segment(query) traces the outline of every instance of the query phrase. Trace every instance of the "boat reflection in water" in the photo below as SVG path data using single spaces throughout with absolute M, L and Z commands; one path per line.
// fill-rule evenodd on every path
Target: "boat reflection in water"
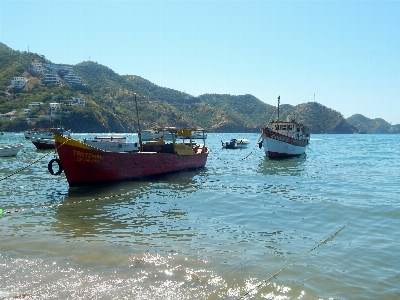
M 259 172 L 265 175 L 283 175 L 296 176 L 301 175 L 304 169 L 304 164 L 306 160 L 307 155 L 305 153 L 297 157 L 285 158 L 278 159 L 276 158 L 271 159 L 266 156 L 260 163 L 258 169 Z
M 53 225 L 62 236 L 73 237 L 92 237 L 97 240 L 110 240 L 124 244 L 135 244 L 139 242 L 151 244 L 153 239 L 179 239 L 196 233 L 191 231 L 180 234 L 174 231 L 175 222 L 188 218 L 184 202 L 190 194 L 198 192 L 201 187 L 201 178 L 205 170 L 192 170 L 152 177 L 151 181 L 145 180 L 118 182 L 96 186 L 70 187 L 63 201 L 58 205 L 56 215 L 57 222 Z M 152 239 L 148 239 L 150 231 Z

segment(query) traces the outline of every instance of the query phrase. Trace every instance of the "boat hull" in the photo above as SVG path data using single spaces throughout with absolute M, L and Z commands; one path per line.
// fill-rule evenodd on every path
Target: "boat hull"
M 247 148 L 247 147 L 249 143 L 250 142 L 246 139 L 242 138 L 238 139 L 231 139 L 231 141 L 224 142 L 220 141 L 222 142 L 222 147 L 226 149 L 236 149 Z
M 78 186 L 96 184 L 114 181 L 123 181 L 136 179 L 144 177 L 179 171 L 204 167 L 206 163 L 208 155 L 208 150 L 203 148 L 205 152 L 198 151 L 197 154 L 189 155 L 179 155 L 175 153 L 140 152 L 134 153 L 108 152 L 93 148 L 78 141 L 55 135 L 57 151 L 68 182 L 70 186 Z
M 24 132 L 25 139 L 29 139 L 33 137 L 43 139 L 52 139 L 54 134 L 52 130 L 57 130 L 57 131 L 65 136 L 70 136 L 71 134 L 71 132 L 70 131 L 66 131 L 62 128 L 51 128 L 47 129 L 35 129 L 29 130 Z
M 33 138 L 32 136 L 31 141 L 35 146 L 38 149 L 55 149 L 55 141 L 52 139 L 42 139 L 34 137 Z
M 0 157 L 5 157 L 16 156 L 23 146 L 23 144 L 15 144 L 17 145 L 5 146 L 0 147 Z
M 265 129 L 263 134 L 262 145 L 264 149 L 266 155 L 271 158 L 275 158 L 292 157 L 299 156 L 305 153 L 306 147 L 308 144 L 308 139 L 302 139 L 302 140 L 280 134 L 267 129 Z

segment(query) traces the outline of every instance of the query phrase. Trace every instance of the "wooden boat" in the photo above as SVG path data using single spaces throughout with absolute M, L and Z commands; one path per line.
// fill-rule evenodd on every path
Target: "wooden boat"
M 144 177 L 189 169 L 194 169 L 204 167 L 206 163 L 209 152 L 208 148 L 203 144 L 186 144 L 184 139 L 180 143 L 174 139 L 168 143 L 164 140 L 158 141 L 150 141 L 142 143 L 139 131 L 139 152 L 121 152 L 105 151 L 91 146 L 74 139 L 62 136 L 56 132 L 54 133 L 56 148 L 59 159 L 53 159 L 48 166 L 49 170 L 53 175 L 52 163 L 57 163 L 64 172 L 70 186 L 78 186 L 103 183 L 113 181 L 131 180 Z M 159 128 L 159 130 L 171 132 L 169 134 L 185 137 L 189 129 Z
M 246 148 L 249 144 L 249 143 L 248 139 L 242 138 L 238 138 L 240 139 L 231 139 L 230 141 L 224 142 L 221 141 L 222 145 L 223 148 L 228 149 Z
M 105 136 L 103 137 L 96 137 L 92 139 L 84 139 L 83 142 L 84 143 L 88 145 L 105 151 L 120 152 L 138 152 L 139 150 L 139 143 L 137 142 L 127 142 L 125 136 Z
M 55 147 L 55 141 L 53 137 L 51 138 L 40 138 L 33 136 L 30 139 L 37 149 L 54 149 Z
M 24 135 L 26 139 L 29 139 L 33 137 L 44 139 L 53 139 L 53 131 L 55 130 L 61 134 L 65 135 L 66 136 L 70 136 L 72 132 L 64 130 L 65 129 L 60 127 L 58 128 L 41 128 L 37 129 L 35 128 L 24 132 Z
M 276 120 L 269 122 L 269 124 L 262 129 L 261 142 L 259 143 L 259 147 L 264 149 L 266 155 L 271 158 L 278 158 L 299 156 L 305 153 L 306 147 L 309 143 L 310 137 L 308 127 L 296 121 L 295 119 L 288 115 L 286 121 L 279 120 L 279 115 L 280 95 L 278 98 L 278 116 Z
M 0 157 L 3 157 L 16 156 L 23 146 L 23 144 L 21 143 L 19 144 L 12 145 L 6 146 L 0 146 Z

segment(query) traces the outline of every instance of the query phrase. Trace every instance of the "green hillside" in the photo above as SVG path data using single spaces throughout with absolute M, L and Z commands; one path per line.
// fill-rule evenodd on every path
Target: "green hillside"
M 392 125 L 384 120 L 380 118 L 372 119 L 367 118 L 360 114 L 356 114 L 346 119 L 347 121 L 359 130 L 358 133 L 379 134 L 390 134 L 395 133 L 400 134 L 400 125 Z
M 213 132 L 260 132 L 262 127 L 272 119 L 276 118 L 277 109 L 275 105 L 267 104 L 251 95 L 206 94 L 195 97 L 179 91 L 159 86 L 139 76 L 133 75 L 119 75 L 106 66 L 90 61 L 82 62 L 73 66 L 73 72 L 82 78 L 82 85 L 71 85 L 63 80 L 65 73 L 59 72 L 62 85 L 42 84 L 41 75 L 33 71 L 30 63 L 35 62 L 53 64 L 41 55 L 31 53 L 15 51 L 0 43 L 0 115 L 15 111 L 12 119 L 3 116 L 0 120 L 0 131 L 20 131 L 35 127 L 63 126 L 75 132 L 133 132 L 137 130 L 137 119 L 135 107 L 135 94 L 138 104 L 141 129 L 157 126 L 188 126 L 201 127 Z M 288 114 L 295 115 L 297 119 L 310 127 L 312 133 L 352 133 L 361 131 L 354 123 L 349 123 L 340 113 L 314 102 L 310 102 L 294 106 L 286 104 L 281 105 L 281 120 Z M 64 105 L 57 118 L 48 118 L 50 111 L 49 102 L 62 102 L 72 97 L 85 98 L 85 107 L 71 106 Z M 22 90 L 9 89 L 11 81 L 15 76 L 23 76 L 30 79 Z M 33 102 L 43 102 L 42 106 L 35 108 L 24 114 L 24 110 Z

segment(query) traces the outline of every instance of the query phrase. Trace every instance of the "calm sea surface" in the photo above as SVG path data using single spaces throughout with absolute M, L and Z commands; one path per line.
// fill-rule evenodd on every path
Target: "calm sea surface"
M 0 274 L 0 299 L 378 299 L 400 299 L 400 135 L 311 135 L 311 142 L 304 157 L 284 160 L 269 160 L 257 146 L 258 134 L 209 134 L 206 144 L 212 149 L 206 167 L 196 171 L 175 173 L 150 179 L 91 187 L 69 188 L 64 175 L 53 176 L 47 172 L 47 164 L 55 156 L 51 150 L 38 150 L 20 133 L 6 133 L 0 136 L 0 145 L 24 142 L 24 147 L 16 157 L 0 158 Z M 221 148 L 221 142 L 236 137 L 249 138 L 251 145 L 246 149 L 227 150 Z M 73 137 L 91 137 L 95 134 L 80 134 Z M 8 178 L 4 178 L 24 167 L 28 167 Z

